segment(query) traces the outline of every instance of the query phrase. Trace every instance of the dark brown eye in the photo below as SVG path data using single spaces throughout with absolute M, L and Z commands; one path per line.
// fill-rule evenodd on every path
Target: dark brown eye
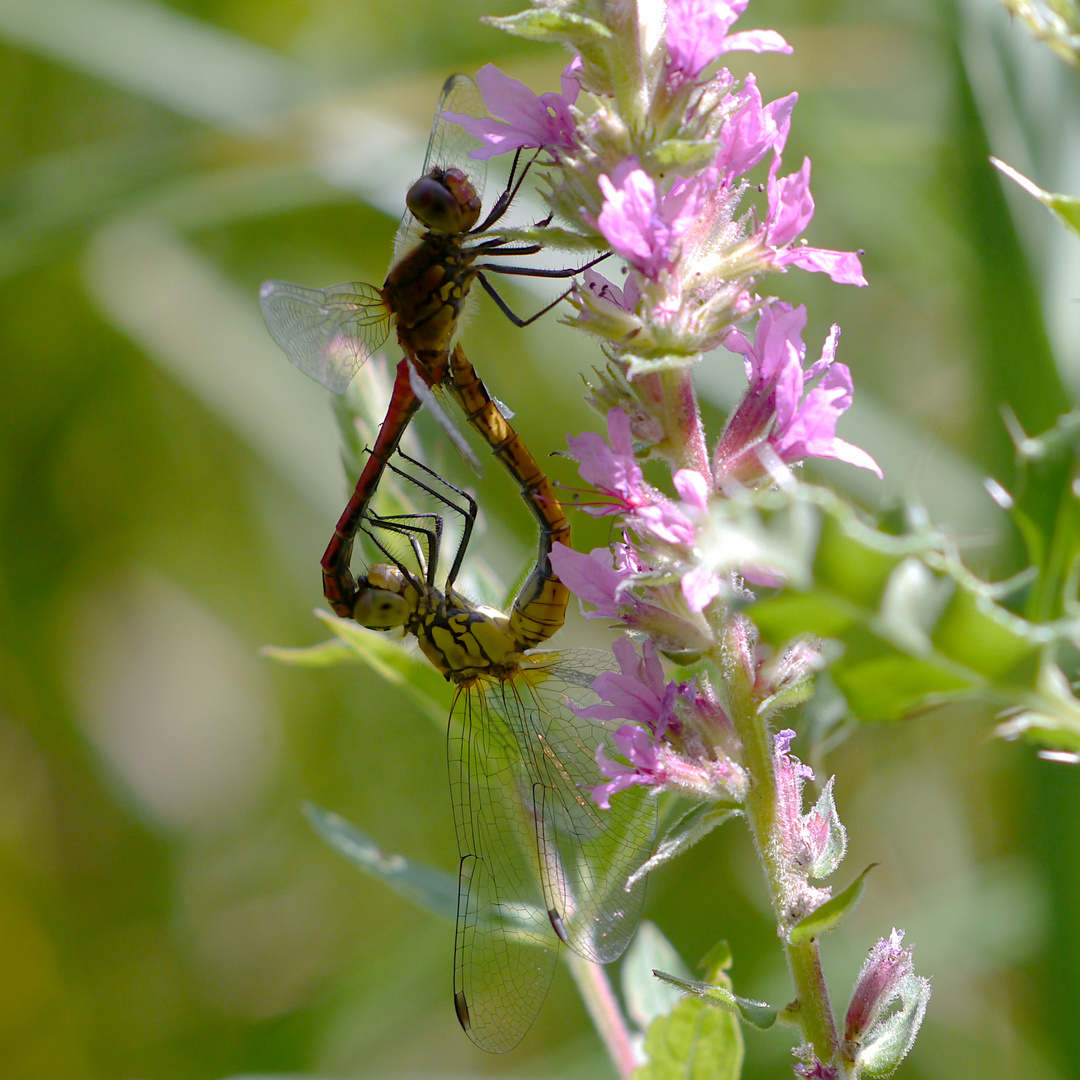
M 421 223 L 431 230 L 450 234 L 460 232 L 468 227 L 464 224 L 465 218 L 462 206 L 453 193 L 441 182 L 431 177 L 425 177 L 412 185 L 407 194 L 406 201 L 408 208 Z

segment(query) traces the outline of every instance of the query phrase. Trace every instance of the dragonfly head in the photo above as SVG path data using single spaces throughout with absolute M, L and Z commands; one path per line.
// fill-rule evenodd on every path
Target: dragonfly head
M 446 169 L 434 168 L 430 173 L 414 183 L 407 193 L 406 202 L 409 210 L 419 221 L 431 231 L 449 234 L 465 233 L 475 225 L 479 218 L 481 210 L 481 201 L 468 177 L 461 170 L 454 168 Z
M 368 574 L 357 582 L 358 592 L 353 612 L 354 620 L 367 628 L 377 630 L 389 630 L 405 626 L 415 607 L 415 601 L 410 601 L 407 595 L 410 585 L 407 576 L 397 567 L 385 564 L 372 567 Z

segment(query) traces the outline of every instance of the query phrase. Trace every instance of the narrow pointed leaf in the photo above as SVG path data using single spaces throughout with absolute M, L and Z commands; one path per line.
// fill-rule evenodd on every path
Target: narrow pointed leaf
M 357 658 L 355 652 L 338 639 L 332 639 L 325 642 L 307 647 L 286 647 L 266 645 L 260 648 L 260 654 L 282 663 L 294 666 L 320 668 L 335 666 L 347 662 L 355 662 Z
M 991 157 L 991 163 L 1005 175 L 1012 179 L 1022 188 L 1037 199 L 1055 215 L 1062 224 L 1076 235 L 1080 237 L 1080 198 L 1045 191 L 1015 169 L 995 158 Z
M 580 49 L 605 42 L 612 37 L 612 31 L 601 23 L 581 15 L 547 8 L 529 10 L 505 17 L 485 17 L 482 21 L 489 25 L 514 35 L 532 40 L 568 43 Z
M 760 1030 L 766 1030 L 774 1024 L 779 1011 L 766 1003 L 744 998 L 734 994 L 727 986 L 681 979 L 661 971 L 655 971 L 657 978 L 680 990 L 682 993 L 692 995 L 709 1005 L 737 1016 L 745 1022 Z
M 401 643 L 390 638 L 384 633 L 367 629 L 350 620 L 341 619 L 327 612 L 316 610 L 316 615 L 325 622 L 356 659 L 368 665 L 388 682 L 401 688 L 440 729 L 444 731 L 453 696 L 451 687 L 430 664 L 417 658 L 415 654 Z
M 876 864 L 870 864 L 847 889 L 821 906 L 794 926 L 790 932 L 789 939 L 792 944 L 797 944 L 817 938 L 829 931 L 836 929 L 851 912 L 861 897 L 866 877 Z
M 309 822 L 322 838 L 370 876 L 378 878 L 416 905 L 450 920 L 456 918 L 458 886 L 457 879 L 443 872 L 408 860 L 400 855 L 386 855 L 370 837 L 341 817 L 307 803 L 303 809 Z

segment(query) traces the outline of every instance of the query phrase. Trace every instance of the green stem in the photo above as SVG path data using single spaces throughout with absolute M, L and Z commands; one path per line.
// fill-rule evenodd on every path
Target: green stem
M 567 950 L 565 955 L 576 984 L 592 1020 L 606 1047 L 621 1079 L 628 1080 L 638 1063 L 633 1052 L 630 1032 L 604 969 L 601 965 L 586 960 Z
M 783 844 L 779 842 L 781 825 L 772 750 L 773 732 L 770 724 L 758 715 L 751 685 L 740 666 L 722 655 L 714 658 L 727 676 L 729 713 L 743 745 L 744 763 L 752 779 L 744 810 L 765 876 L 796 992 L 796 1005 L 792 1010 L 794 1019 L 819 1060 L 828 1064 L 836 1059 L 840 1043 L 821 962 L 818 941 L 812 940 L 795 945 L 787 941 L 791 920 L 785 912 L 786 883 L 799 873 L 787 865 Z

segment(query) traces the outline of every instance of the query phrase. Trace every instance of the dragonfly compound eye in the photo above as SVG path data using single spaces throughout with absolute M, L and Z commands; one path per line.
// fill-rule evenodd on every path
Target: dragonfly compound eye
M 475 224 L 479 216 L 480 203 L 470 182 L 459 170 L 451 169 L 426 176 L 414 183 L 407 194 L 406 201 L 408 208 L 421 223 L 432 231 L 450 234 L 465 232 Z
M 370 629 L 387 630 L 404 626 L 408 620 L 411 609 L 409 601 L 402 595 L 386 590 L 374 588 L 361 588 L 353 612 L 353 620 Z

